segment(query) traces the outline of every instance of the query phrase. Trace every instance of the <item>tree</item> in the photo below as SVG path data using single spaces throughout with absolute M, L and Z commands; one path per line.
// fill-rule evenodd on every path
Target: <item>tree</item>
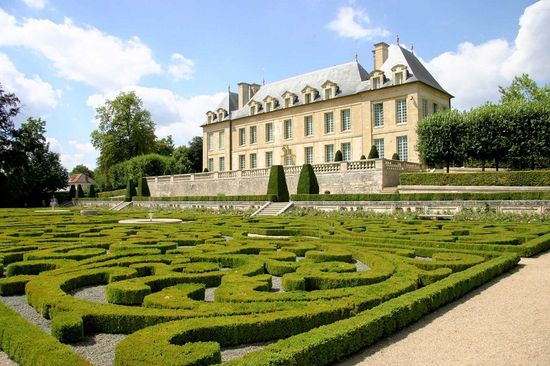
M 76 196 L 76 189 L 74 185 L 71 185 L 69 190 L 69 194 L 70 198 L 75 198 Z
M 395 160 L 400 160 L 399 155 L 398 153 L 393 153 L 392 156 L 392 158 L 390 159 Z
M 174 174 L 184 174 L 192 172 L 192 165 L 189 159 L 190 152 L 189 151 L 189 147 L 184 145 L 177 147 L 174 151 L 172 155 L 174 159 L 175 163 L 174 170 Z
M 190 165 L 190 173 L 195 173 L 200 172 L 202 167 L 203 151 L 203 139 L 199 136 L 194 136 L 189 143 L 188 151 L 186 155 Z
M 126 188 L 125 199 L 126 202 L 130 202 L 132 201 L 132 197 L 136 196 L 136 191 L 134 183 L 131 179 L 128 179 Z
M 446 110 L 429 116 L 420 121 L 417 128 L 418 140 L 418 149 L 421 159 L 429 166 L 434 166 L 442 164 L 446 167 L 447 173 L 452 162 L 461 162 L 465 156 L 465 130 L 463 114 L 456 110 Z
M 88 197 L 91 198 L 96 198 L 97 196 L 94 185 L 90 185 L 88 193 Z
M 5 166 L 7 157 L 6 155 L 8 150 L 9 150 L 14 130 L 13 118 L 15 118 L 19 112 L 20 102 L 18 98 L 12 93 L 6 93 L 0 83 L 0 177 L 4 175 L 3 171 Z
M 141 99 L 133 92 L 122 92 L 113 100 L 107 100 L 104 105 L 96 109 L 96 118 L 99 122 L 99 128 L 91 133 L 92 143 L 95 148 L 99 149 L 100 153 L 98 160 L 98 165 L 104 173 L 113 165 L 139 155 L 150 153 L 155 150 L 155 144 L 154 123 L 151 118 L 150 112 L 143 108 Z
M 341 151 L 339 150 L 337 150 L 335 154 L 334 160 L 335 162 L 339 162 L 343 161 L 343 156 Z
M 81 184 L 79 184 L 77 185 L 76 194 L 76 198 L 83 198 L 84 196 L 84 192 L 82 187 Z
M 145 197 L 149 197 L 150 195 L 150 191 L 148 185 L 147 180 L 145 177 L 141 177 L 138 181 L 137 195 L 140 196 Z
M 376 146 L 374 145 L 372 145 L 371 149 L 368 155 L 368 159 L 378 159 L 379 157 L 379 153 Z
M 520 76 L 516 76 L 509 87 L 498 86 L 501 95 L 500 102 L 502 103 L 519 102 L 517 101 L 526 102 L 550 102 L 550 84 L 543 87 L 538 87 L 535 81 L 530 78 L 528 74 L 523 74 Z
M 284 169 L 282 165 L 273 165 L 270 169 L 270 174 L 268 183 L 267 196 L 275 196 L 276 202 L 289 202 L 289 194 L 285 176 Z
M 168 156 L 172 155 L 175 149 L 172 137 L 171 135 L 161 139 L 157 139 L 155 142 L 155 148 L 154 152 L 155 152 L 160 155 Z
M 93 171 L 89 169 L 89 168 L 82 164 L 78 164 L 71 170 L 70 174 L 87 174 L 88 176 L 93 177 L 94 174 Z
M 297 194 L 319 194 L 319 187 L 317 179 L 313 168 L 311 164 L 304 164 L 302 167 L 299 178 L 297 188 Z
M 21 127 L 12 131 L 8 148 L 5 151 L 6 160 L 2 171 L 5 195 L 2 199 L 2 205 L 19 206 L 39 205 L 44 201 L 49 200 L 57 189 L 63 188 L 67 185 L 68 179 L 67 171 L 62 167 L 57 153 L 51 152 L 44 136 L 45 130 L 45 122 L 40 119 L 29 118 Z

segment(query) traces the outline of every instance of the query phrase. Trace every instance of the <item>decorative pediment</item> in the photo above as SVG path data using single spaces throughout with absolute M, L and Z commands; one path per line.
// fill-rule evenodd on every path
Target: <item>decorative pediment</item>
M 383 76 L 384 78 L 384 72 L 381 70 L 380 70 L 376 69 L 378 70 L 373 70 L 370 74 L 371 79 L 372 77 L 376 77 Z
M 297 100 L 297 95 L 289 91 L 286 91 L 282 96 L 282 101 L 283 99 L 285 108 L 293 106 Z
M 318 94 L 318 90 L 308 85 L 305 85 L 307 86 L 303 88 L 301 92 L 304 94 L 309 93 L 314 93 L 314 95 L 316 95 Z
M 407 70 L 407 66 L 406 66 L 402 64 L 398 64 L 394 66 L 391 69 L 392 72 L 397 72 L 405 70 Z
M 212 111 L 208 111 L 206 114 L 208 122 L 209 123 L 213 122 L 216 118 L 216 113 Z
M 326 81 L 321 85 L 323 89 L 330 88 L 337 88 L 337 84 L 329 80 Z

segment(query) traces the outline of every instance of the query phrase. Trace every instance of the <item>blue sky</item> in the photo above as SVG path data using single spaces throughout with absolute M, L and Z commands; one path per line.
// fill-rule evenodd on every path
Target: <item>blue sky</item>
M 550 81 L 550 1 L 496 0 L 472 1 L 358 1 L 285 0 L 267 3 L 247 1 L 45 0 L 0 0 L 0 82 L 6 90 L 15 92 L 22 100 L 23 108 L 20 120 L 30 116 L 41 117 L 47 121 L 47 135 L 51 148 L 61 154 L 62 163 L 69 169 L 80 162 L 94 168 L 97 153 L 90 144 L 90 133 L 95 127 L 95 108 L 123 90 L 136 90 L 157 123 L 157 136 L 173 135 L 176 144 L 183 144 L 199 133 L 206 112 L 217 104 L 229 85 L 235 92 L 238 82 L 270 82 L 333 65 L 351 61 L 357 50 L 360 64 L 372 71 L 372 45 L 379 41 L 394 43 L 398 34 L 402 45 L 414 45 L 415 51 L 435 77 L 455 98 L 452 103 L 456 108 L 467 109 L 489 101 L 498 101 L 497 85 L 508 85 L 514 76 L 527 72 L 541 85 Z

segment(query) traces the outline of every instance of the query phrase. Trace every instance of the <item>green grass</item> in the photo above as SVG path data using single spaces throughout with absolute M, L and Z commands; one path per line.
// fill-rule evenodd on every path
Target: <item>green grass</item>
M 47 359 L 48 363 L 80 362 L 80 358 L 62 344 L 76 342 L 86 335 L 98 333 L 122 333 L 130 335 L 116 347 L 115 365 L 200 365 L 220 362 L 220 347 L 267 341 L 275 341 L 263 349 L 231 362 L 240 365 L 324 365 L 342 359 L 401 328 L 515 266 L 521 256 L 530 256 L 550 249 L 550 227 L 541 220 L 513 221 L 490 217 L 442 222 L 418 220 L 412 214 L 360 217 L 333 214 L 329 217 L 291 215 L 279 217 L 253 218 L 235 211 L 217 214 L 200 211 L 157 211 L 155 217 L 183 219 L 184 223 L 177 225 L 121 225 L 118 219 L 147 218 L 147 210 L 134 209 L 121 212 L 100 211 L 98 216 L 81 216 L 76 208 L 64 216 L 22 209 L 0 210 L 0 261 L 8 277 L 0 278 L 0 296 L 25 294 L 28 302 L 43 316 L 52 320 L 52 335 L 47 335 L 14 313 L 0 307 L 0 321 L 10 324 L 2 334 L 0 346 L 12 358 L 24 364 L 33 364 L 33 338 L 55 350 Z M 73 289 L 107 284 L 108 304 L 98 304 L 74 298 L 68 294 Z M 284 292 L 272 290 L 272 276 L 281 276 Z M 215 287 L 214 302 L 203 301 L 205 289 Z M 357 272 L 354 261 L 363 262 L 370 270 Z M 248 237 L 249 233 L 267 235 L 263 237 Z M 416 257 L 431 257 L 430 262 Z M 286 236 L 277 239 L 268 236 Z

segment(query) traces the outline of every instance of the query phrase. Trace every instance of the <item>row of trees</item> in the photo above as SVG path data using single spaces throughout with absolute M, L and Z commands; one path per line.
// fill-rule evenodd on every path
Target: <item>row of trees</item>
M 487 104 L 466 112 L 451 110 L 443 111 L 429 116 L 418 123 L 418 151 L 422 161 L 430 167 L 446 167 L 448 172 L 451 165 L 479 165 L 483 168 L 492 162 L 497 171 L 502 164 L 517 169 L 550 167 L 550 85 L 540 88 L 526 74 L 520 77 L 516 77 L 509 88 L 500 87 L 501 100 L 499 104 Z
M 98 166 L 94 173 L 94 178 L 102 190 L 107 190 L 125 187 L 128 179 L 136 179 L 141 176 L 150 175 L 196 173 L 200 172 L 202 164 L 202 137 L 194 137 L 187 146 L 175 147 L 171 136 L 160 139 L 156 137 L 154 132 L 155 124 L 149 111 L 143 108 L 143 104 L 140 98 L 133 92 L 122 92 L 112 100 L 107 100 L 104 105 L 96 109 L 96 119 L 99 123 L 98 129 L 93 131 L 91 135 L 93 146 L 99 150 Z
M 58 154 L 49 150 L 49 146 L 45 138 L 45 121 L 31 117 L 18 128 L 15 127 L 14 120 L 20 112 L 20 101 L 15 94 L 5 92 L 0 83 L 0 193 L 0 206 L 36 206 L 44 204 L 51 199 L 55 191 L 66 186 L 68 179 L 67 171 L 62 167 Z

